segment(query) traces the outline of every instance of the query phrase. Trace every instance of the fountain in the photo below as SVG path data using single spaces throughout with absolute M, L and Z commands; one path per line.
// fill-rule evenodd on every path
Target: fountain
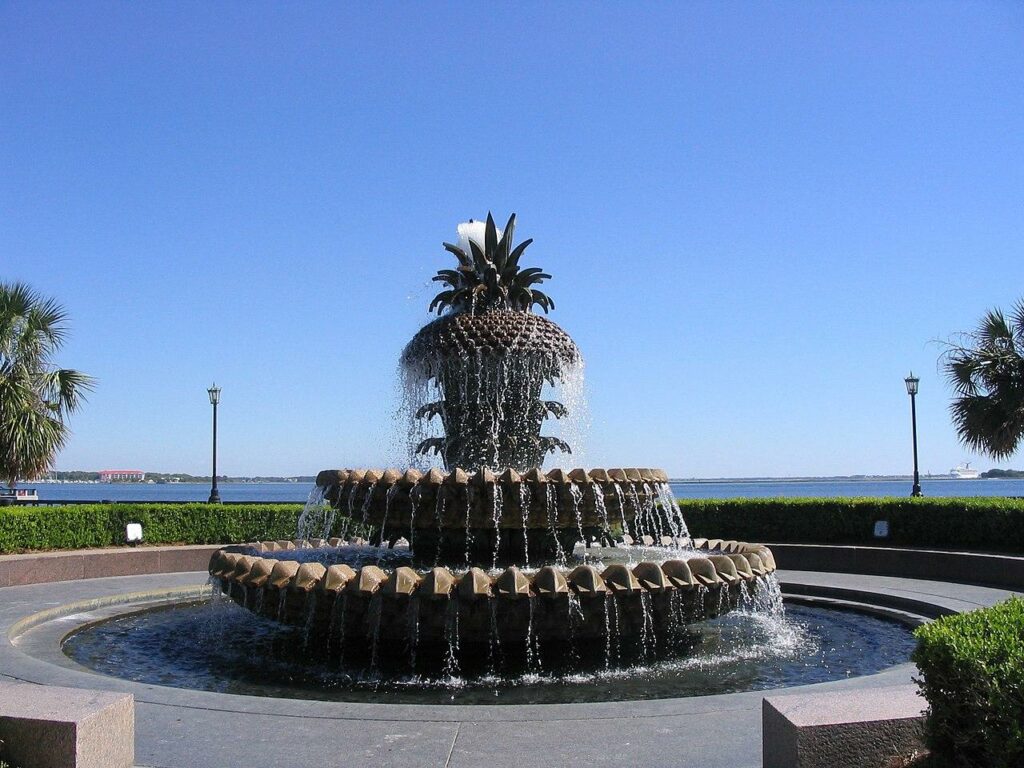
M 500 231 L 489 214 L 486 221 L 459 225 L 460 244 L 444 244 L 457 261 L 456 269 L 441 269 L 434 279 L 445 286 L 429 306 L 441 316 L 421 329 L 403 350 L 401 364 L 413 416 L 412 464 L 434 454 L 444 467 L 327 470 L 320 473 L 294 540 L 251 543 L 220 549 L 208 565 L 222 592 L 252 612 L 305 629 L 307 640 L 340 655 L 362 653 L 374 668 L 387 659 L 413 657 L 433 647 L 446 668 L 492 656 L 496 647 L 521 649 L 528 662 L 542 650 L 578 659 L 584 646 L 595 648 L 606 666 L 628 646 L 647 659 L 685 652 L 691 626 L 752 602 L 758 594 L 779 601 L 772 554 L 763 544 L 691 538 L 662 470 L 633 468 L 541 470 L 546 454 L 573 450 L 565 440 L 540 434 L 545 420 L 571 415 L 564 403 L 543 397 L 545 389 L 580 381 L 583 358 L 567 332 L 532 309 L 551 310 L 555 304 L 535 286 L 551 277 L 538 268 L 519 268 L 529 239 L 513 247 L 514 214 Z M 356 524 L 369 538 L 337 536 L 339 529 Z

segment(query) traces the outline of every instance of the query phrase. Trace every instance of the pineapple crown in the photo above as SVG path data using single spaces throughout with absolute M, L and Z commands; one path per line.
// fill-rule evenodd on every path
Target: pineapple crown
M 439 315 L 450 308 L 453 313 L 482 311 L 490 309 L 507 309 L 530 312 L 535 304 L 541 307 L 545 313 L 554 308 L 554 301 L 544 293 L 531 287 L 552 277 L 539 268 L 520 269 L 519 261 L 524 251 L 533 241 L 529 238 L 512 249 L 512 242 L 515 225 L 515 214 L 511 215 L 500 238 L 492 216 L 489 211 L 486 222 L 483 248 L 472 239 L 468 239 L 470 253 L 451 243 L 444 243 L 444 248 L 457 258 L 459 265 L 457 269 L 441 269 L 431 280 L 444 283 L 447 287 L 435 296 L 429 307 L 430 313 L 436 309 Z

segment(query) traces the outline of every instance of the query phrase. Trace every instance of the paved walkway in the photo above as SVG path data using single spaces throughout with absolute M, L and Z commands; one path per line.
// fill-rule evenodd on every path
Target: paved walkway
M 3 588 L 0 598 L 0 677 L 37 683 L 132 692 L 136 699 L 136 761 L 146 768 L 251 768 L 292 765 L 349 766 L 536 768 L 572 764 L 587 766 L 700 766 L 704 768 L 757 768 L 760 764 L 760 714 L 762 697 L 786 691 L 748 693 L 650 701 L 555 705 L 440 706 L 340 703 L 238 696 L 133 683 L 95 674 L 75 665 L 58 650 L 56 640 L 77 621 L 74 616 L 58 617 L 27 631 L 18 622 L 38 612 L 79 601 L 101 601 L 128 593 L 199 587 L 206 581 L 205 572 L 107 578 Z M 780 571 L 780 580 L 803 588 L 872 591 L 885 599 L 908 600 L 954 610 L 964 610 L 991 604 L 1014 594 L 1003 590 L 936 582 L 881 577 Z M 843 690 L 907 684 L 915 668 L 906 663 L 876 675 L 792 689 L 787 691 Z

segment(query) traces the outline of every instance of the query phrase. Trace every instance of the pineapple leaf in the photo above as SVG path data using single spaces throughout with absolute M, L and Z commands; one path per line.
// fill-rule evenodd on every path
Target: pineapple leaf
M 472 261 L 462 249 L 455 245 L 445 242 L 443 245 L 447 251 L 448 251 L 457 257 L 462 267 L 472 269 L 473 265 Z
M 498 253 L 496 257 L 496 261 L 500 258 L 499 270 L 504 272 L 509 260 L 514 233 L 516 215 L 513 213 L 509 218 L 505 226 L 501 240 L 498 245 Z
M 510 253 L 508 258 L 506 261 L 506 269 L 518 270 L 518 261 L 527 247 L 534 241 L 530 238 L 521 243 Z
M 471 240 L 469 242 L 473 256 L 475 272 L 480 279 L 483 275 L 489 262 L 485 254 L 475 242 Z
M 494 308 L 530 312 L 535 304 L 546 312 L 554 308 L 554 302 L 545 294 L 530 287 L 550 279 L 551 275 L 536 267 L 519 270 L 519 262 L 526 249 L 534 240 L 528 239 L 513 248 L 516 219 L 515 213 L 510 216 L 499 239 L 492 213 L 488 212 L 485 228 L 483 246 L 470 239 L 468 251 L 450 243 L 444 243 L 444 247 L 458 259 L 458 269 L 439 269 L 433 280 L 451 287 L 436 296 L 430 306 L 430 312 L 437 310 L 439 314 L 448 309 L 454 312 L 487 310 Z
M 485 254 L 489 261 L 493 261 L 496 255 L 498 241 L 496 227 L 492 215 L 488 211 L 485 227 Z
M 447 290 L 436 295 L 432 301 L 428 309 L 428 312 L 433 312 L 436 308 L 439 315 L 449 305 L 450 305 L 457 291 Z
M 464 281 L 464 273 L 454 270 L 444 269 L 439 271 L 432 279 L 432 281 L 441 281 L 446 282 L 453 287 L 457 287 Z

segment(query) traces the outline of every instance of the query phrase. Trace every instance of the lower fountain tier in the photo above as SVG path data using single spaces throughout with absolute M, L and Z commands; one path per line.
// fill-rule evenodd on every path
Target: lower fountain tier
M 669 488 L 667 475 L 659 469 L 614 469 L 530 471 L 521 475 L 510 468 L 498 473 L 485 469 L 470 475 L 459 468 L 447 473 L 435 469 L 425 474 L 415 470 L 325 470 L 317 475 L 317 486 L 334 511 L 305 514 L 301 526 L 306 535 L 329 536 L 339 514 L 373 529 L 373 544 L 390 543 L 404 537 L 419 556 L 431 560 L 482 562 L 554 559 L 572 551 L 576 543 L 610 542 L 615 535 L 685 537 L 687 529 Z
M 513 566 L 494 577 L 476 567 L 458 575 L 440 567 L 421 572 L 405 566 L 388 571 L 369 564 L 360 568 L 283 559 L 289 552 L 283 544 L 249 545 L 219 550 L 211 559 L 210 572 L 226 595 L 247 609 L 283 623 L 304 627 L 312 636 L 359 644 L 407 640 L 414 630 L 418 642 L 452 642 L 454 633 L 460 643 L 517 642 L 526 639 L 605 639 L 611 634 L 621 638 L 657 634 L 720 615 L 741 605 L 775 570 L 774 558 L 766 547 L 738 542 L 719 542 L 720 548 L 710 550 L 702 539 L 703 550 L 679 551 L 680 557 L 659 563 L 644 561 L 633 567 L 615 563 L 601 571 L 588 564 L 570 570 L 547 565 L 529 576 Z M 309 549 L 310 542 L 287 543 Z

